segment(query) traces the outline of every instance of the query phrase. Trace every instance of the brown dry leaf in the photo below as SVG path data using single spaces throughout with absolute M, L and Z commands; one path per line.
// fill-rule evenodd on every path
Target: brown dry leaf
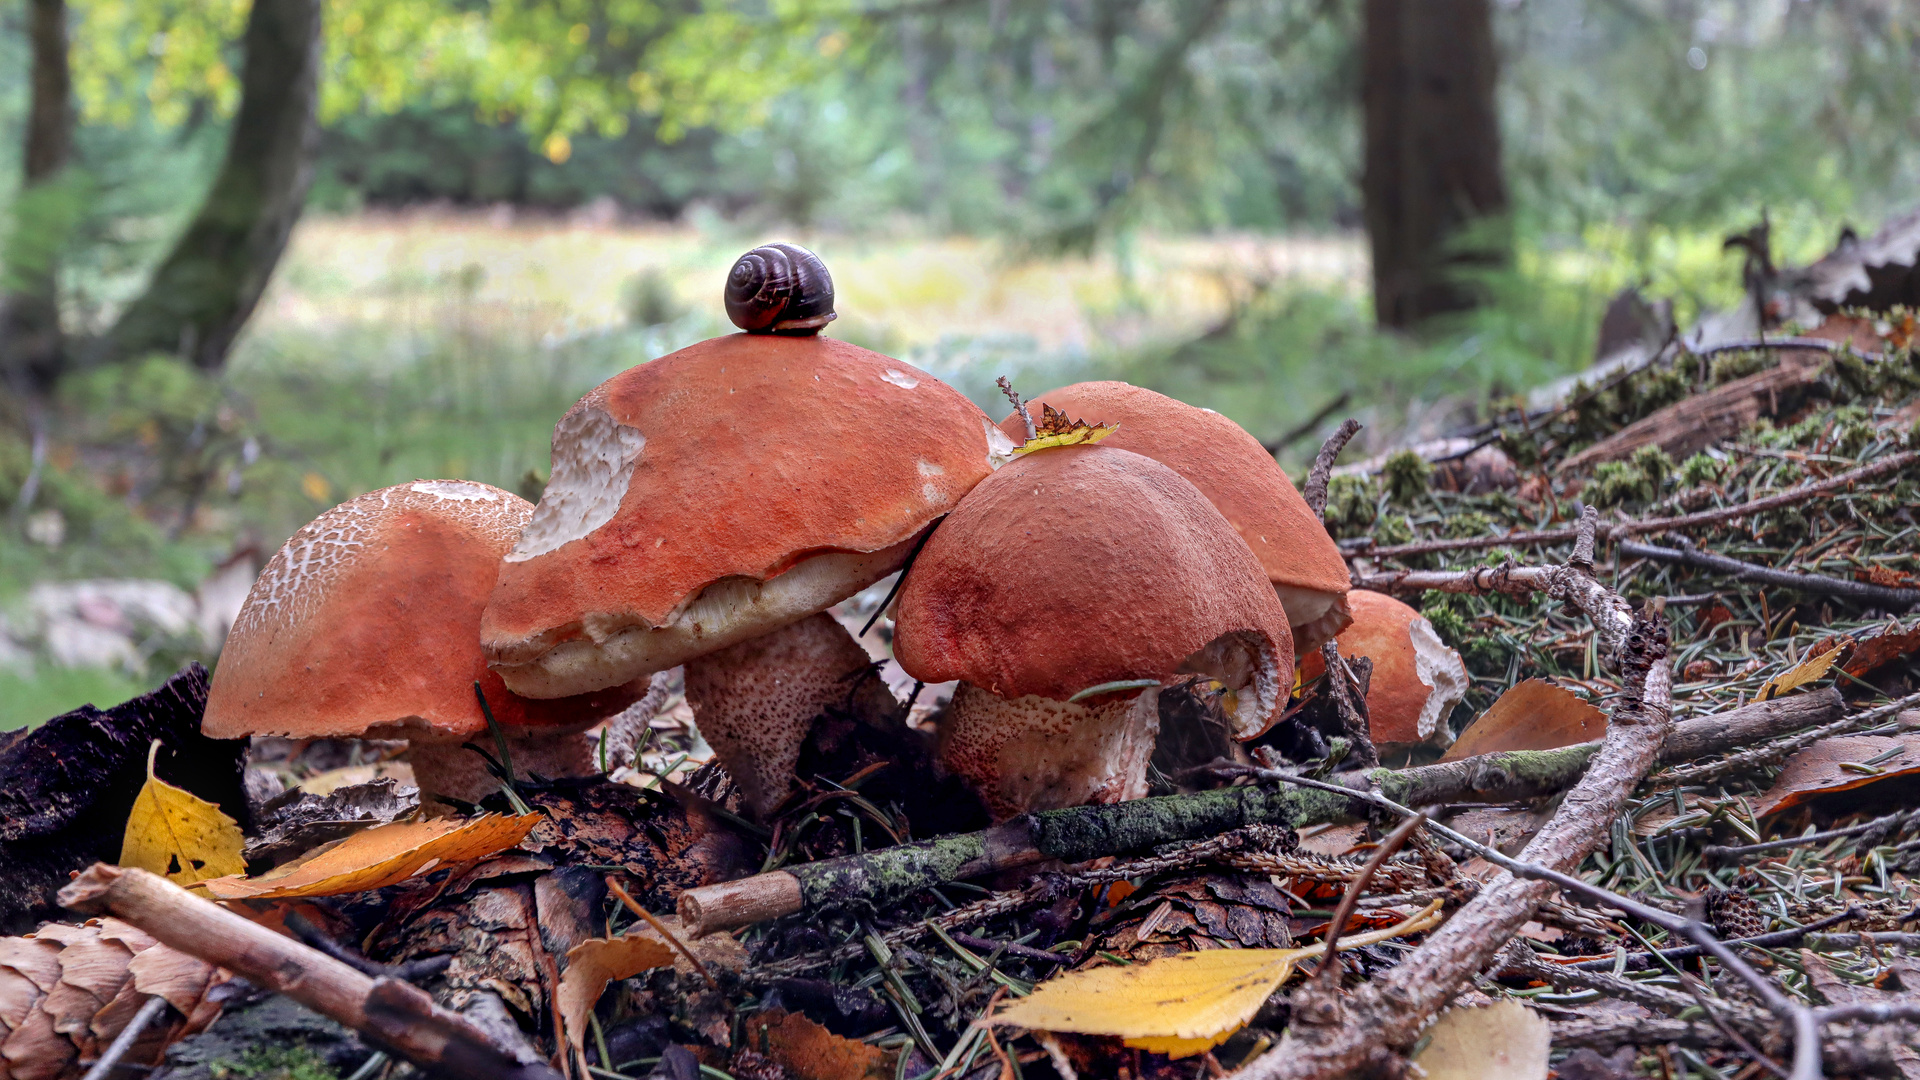
M 1451 761 L 1493 752 L 1554 749 L 1599 739 L 1605 735 L 1606 721 L 1604 712 L 1565 688 L 1538 678 L 1525 680 L 1509 689 L 1462 732 L 1440 761 Z
M 1038 985 L 1032 994 L 1002 1010 L 992 1021 L 1034 1030 L 1120 1036 L 1130 1046 L 1176 1057 L 1193 1056 L 1221 1043 L 1250 1020 L 1270 994 L 1290 977 L 1299 961 L 1325 952 L 1324 944 L 1293 949 L 1214 949 L 1183 953 L 1142 964 L 1095 967 L 1067 973 Z M 1342 937 L 1340 947 L 1347 950 L 1427 929 L 1441 921 L 1438 902 L 1388 929 Z
M 360 831 L 330 846 L 256 878 L 226 877 L 201 883 L 217 899 L 264 899 L 335 895 L 381 888 L 399 883 L 442 864 L 464 862 L 489 856 L 521 842 L 542 817 L 536 813 L 519 816 L 487 815 L 469 820 L 450 818 L 396 822 Z
M 1753 808 L 1758 816 L 1778 813 L 1819 797 L 1876 784 L 1890 779 L 1920 775 L 1920 733 L 1891 736 L 1842 736 L 1819 741 L 1789 757 L 1770 788 L 1754 799 Z
M 1302 831 L 1297 850 L 1311 854 L 1335 856 L 1349 854 L 1359 845 L 1366 842 L 1367 827 L 1364 823 L 1321 826 L 1312 831 Z
M 896 1070 L 896 1055 L 874 1046 L 837 1035 L 803 1015 L 771 1008 L 756 1014 L 746 1021 L 744 1048 L 763 1054 L 785 1069 L 796 1080 L 891 1080 Z
M 1904 628 L 1896 618 L 1879 631 L 1868 636 L 1845 636 L 1823 639 L 1812 648 L 1817 653 L 1837 645 L 1851 642 L 1854 648 L 1841 665 L 1842 670 L 1857 677 L 1865 675 L 1889 662 L 1906 656 L 1920 649 L 1920 621 L 1916 621 L 1912 627 Z
M 153 769 L 160 743 L 156 738 L 150 746 L 146 782 L 136 797 L 126 825 L 119 865 L 143 869 L 161 875 L 181 886 L 227 875 L 244 874 L 246 867 L 241 853 L 246 839 L 235 821 L 214 804 L 158 778 Z
M 1042 402 L 1043 415 L 1035 425 L 1036 435 L 1014 451 L 1017 455 L 1057 446 L 1097 443 L 1118 429 L 1118 425 L 1090 425 L 1084 421 L 1070 420 L 1062 413 Z
M 1548 1021 L 1516 1001 L 1501 1001 L 1488 1006 L 1457 1008 L 1443 1015 L 1428 1029 L 1430 1040 L 1415 1060 L 1430 1080 L 1546 1080 L 1551 1039 Z
M 1789 671 L 1770 680 L 1762 686 L 1755 699 L 1759 701 L 1771 700 L 1791 691 L 1810 684 L 1824 677 L 1847 648 L 1852 644 L 1850 640 L 1843 640 L 1831 648 L 1804 661 Z
M 556 997 L 568 1040 L 577 1051 L 584 1046 L 588 1015 L 610 982 L 627 978 L 649 969 L 670 965 L 676 954 L 671 947 L 655 938 L 625 936 L 610 939 L 596 938 L 583 941 L 568 952 L 566 970 L 560 981 Z

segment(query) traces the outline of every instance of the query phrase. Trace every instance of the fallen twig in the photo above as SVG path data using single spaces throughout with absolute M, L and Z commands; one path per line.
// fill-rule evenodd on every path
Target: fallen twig
M 1785 929 L 1751 937 L 1727 940 L 1724 944 L 1764 948 L 1793 944 L 1805 936 L 1859 917 L 1858 908 L 1850 908 L 1840 913 L 1801 927 Z M 1706 951 L 1698 944 L 1653 951 L 1626 954 L 1623 970 L 1632 971 L 1649 970 L 1661 962 L 1691 959 L 1703 955 Z M 1612 970 L 1622 962 L 1613 956 L 1564 966 L 1580 970 Z
M 89 1069 L 81 1080 L 106 1080 L 148 1027 L 169 1007 L 165 997 L 154 995 L 149 998 Z
M 1326 440 L 1317 455 L 1306 482 L 1301 491 L 1303 498 L 1316 517 L 1324 517 L 1329 481 L 1334 462 L 1350 440 L 1363 426 L 1350 417 Z
M 58 893 L 61 905 L 88 914 L 110 913 L 179 951 L 234 972 L 261 986 L 278 992 L 367 1036 L 373 1042 L 435 1076 L 508 1080 L 559 1080 L 559 1073 L 535 1057 L 526 1061 L 499 1047 L 463 1017 L 440 1007 L 423 991 L 392 978 L 374 978 L 342 962 L 192 894 L 148 871 L 96 863 Z
M 1077 862 L 1220 834 L 1251 824 L 1275 824 L 1296 827 L 1352 819 L 1356 810 L 1349 799 L 1309 796 L 1296 790 L 1255 785 L 1136 800 L 1118 805 L 1077 807 L 1026 816 L 989 829 L 789 867 L 683 892 L 678 905 L 683 927 L 693 936 L 857 901 L 879 902 L 940 884 L 1055 859 Z M 1578 782 L 1601 743 L 1593 742 L 1554 750 L 1501 752 L 1402 770 L 1378 769 L 1340 775 L 1341 790 L 1376 791 L 1395 800 L 1420 805 L 1523 800 L 1562 791 Z M 1750 705 L 1676 724 L 1660 754 L 1661 762 L 1688 761 L 1834 719 L 1845 712 L 1839 692 L 1829 689 Z
M 1779 763 L 1792 754 L 1824 739 L 1873 728 L 1920 704 L 1920 693 L 1915 693 L 1812 729 L 1805 730 L 1767 745 L 1736 753 L 1718 761 L 1674 768 L 1654 778 L 1664 787 L 1680 786 L 1705 783 L 1742 772 Z
M 1888 587 L 1816 574 L 1770 568 L 1700 550 L 1683 540 L 1677 549 L 1624 541 L 1617 546 L 1623 555 L 1711 571 L 1741 580 L 1791 589 L 1810 594 L 1835 596 L 1867 605 L 1901 612 L 1920 602 L 1920 589 Z
M 1351 398 L 1351 391 L 1345 390 L 1326 403 L 1307 419 L 1278 437 L 1262 443 L 1264 449 L 1270 454 L 1275 454 L 1312 433 L 1333 414 L 1346 406 Z

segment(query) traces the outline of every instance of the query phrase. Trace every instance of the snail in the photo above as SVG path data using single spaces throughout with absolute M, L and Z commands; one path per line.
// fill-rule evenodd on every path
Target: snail
M 739 258 L 732 267 L 725 291 L 725 307 L 732 323 L 750 333 L 773 333 L 800 336 L 817 334 L 824 325 L 835 318 L 833 284 L 825 265 L 813 252 L 794 245 L 778 243 L 759 246 Z

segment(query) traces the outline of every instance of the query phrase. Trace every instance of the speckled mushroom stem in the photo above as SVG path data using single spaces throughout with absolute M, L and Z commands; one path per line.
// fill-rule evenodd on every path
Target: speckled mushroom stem
M 891 694 L 879 680 L 866 678 L 873 661 L 850 633 L 831 616 L 821 612 L 770 633 L 694 658 L 685 665 L 686 698 L 694 712 L 696 725 L 739 788 L 749 813 L 761 818 L 771 813 L 797 788 L 800 754 L 816 718 L 831 708 L 848 709 L 860 694 Z M 882 701 L 879 714 L 897 713 L 897 703 L 889 710 Z M 875 711 L 864 708 L 851 711 L 867 716 Z
M 996 822 L 1032 811 L 1087 804 L 1109 804 L 1145 796 L 1147 772 L 1159 726 L 1157 686 L 1082 703 L 1066 702 L 1030 695 L 1009 699 L 963 681 L 957 688 L 940 725 L 939 761 L 978 793 Z
M 431 816 L 455 813 L 447 798 L 473 804 L 501 790 L 501 781 L 489 771 L 483 758 L 459 742 L 412 739 L 407 755 L 420 791 L 421 804 Z M 509 729 L 505 735 L 516 778 L 525 779 L 535 776 L 548 779 L 591 776 L 600 772 L 593 753 L 593 744 L 584 727 L 555 729 Z M 497 755 L 492 738 L 484 733 L 470 741 Z

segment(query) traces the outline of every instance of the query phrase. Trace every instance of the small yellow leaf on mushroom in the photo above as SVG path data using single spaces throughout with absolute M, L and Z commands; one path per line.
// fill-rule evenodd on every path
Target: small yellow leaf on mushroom
M 1038 985 L 1032 994 L 997 1013 L 992 1022 L 1036 1030 L 1119 1036 L 1130 1046 L 1179 1057 L 1195 1055 L 1223 1042 L 1252 1018 L 1268 996 L 1292 975 L 1299 961 L 1324 954 L 1324 944 L 1292 949 L 1211 949 L 1158 959 L 1144 964 L 1097 967 L 1075 971 Z M 1341 938 L 1340 949 L 1356 948 L 1431 928 L 1441 920 L 1437 902 L 1390 928 Z
M 1042 403 L 1043 415 L 1035 426 L 1036 435 L 1013 452 L 1018 455 L 1053 447 L 1097 443 L 1118 429 L 1118 425 L 1105 425 L 1089 424 L 1081 420 L 1069 420 L 1066 415 Z
M 242 853 L 245 838 L 237 824 L 216 805 L 158 778 L 154 771 L 159 742 L 155 739 L 150 748 L 146 782 L 136 798 L 126 826 L 119 865 L 148 870 L 183 885 L 246 871 Z

